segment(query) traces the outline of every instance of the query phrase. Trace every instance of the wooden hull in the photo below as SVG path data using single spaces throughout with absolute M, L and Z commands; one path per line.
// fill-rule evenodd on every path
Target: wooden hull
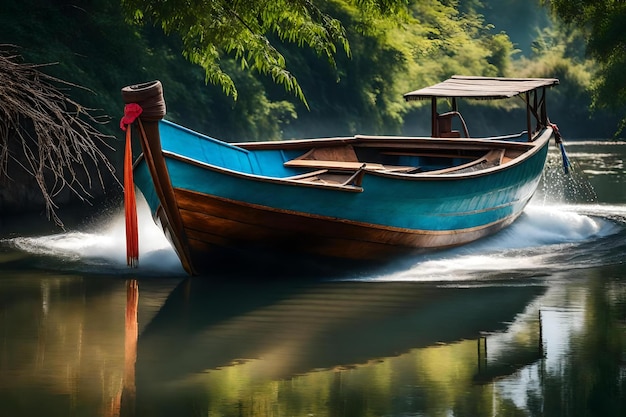
M 436 147 L 474 149 L 505 148 L 517 156 L 509 161 L 503 159 L 495 166 L 473 171 L 449 168 L 410 174 L 364 168 L 359 171 L 357 180 L 347 184 L 307 182 L 296 174 L 315 168 L 285 168 L 287 160 L 317 145 L 316 140 L 279 143 L 249 144 L 237 148 L 207 140 L 169 123 L 146 123 L 147 137 L 161 132 L 161 147 L 156 156 L 154 150 L 150 152 L 153 159 L 162 158 L 167 169 L 159 173 L 148 157 L 140 158 L 135 165 L 135 182 L 148 201 L 154 215 L 171 239 L 187 271 L 193 275 L 244 266 L 254 269 L 260 264 L 283 265 L 308 261 L 315 265 L 335 264 L 361 266 L 369 262 L 380 263 L 413 252 L 461 245 L 494 233 L 512 223 L 522 212 L 538 185 L 546 158 L 551 129 L 544 129 L 531 145 L 506 144 L 501 141 L 470 140 L 460 143 L 458 139 L 436 141 Z M 321 140 L 325 146 L 346 142 L 357 148 L 377 149 L 383 144 L 387 154 L 396 154 L 388 149 L 401 149 L 405 155 L 435 142 L 432 138 L 369 138 L 363 141 L 345 139 Z M 207 155 L 204 160 L 194 159 L 191 155 Z M 262 167 L 272 165 L 273 161 L 274 172 Z

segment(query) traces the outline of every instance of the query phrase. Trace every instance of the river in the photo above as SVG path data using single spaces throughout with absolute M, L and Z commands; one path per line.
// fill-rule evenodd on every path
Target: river
M 408 258 L 385 270 L 339 279 L 331 277 L 268 281 L 252 275 L 231 282 L 214 277 L 187 278 L 171 249 L 143 206 L 140 218 L 140 267 L 135 270 L 126 268 L 123 217 L 120 207 L 113 207 L 63 233 L 49 232 L 50 227 L 28 218 L 4 219 L 0 244 L 0 416 L 357 416 L 626 416 L 626 186 L 626 142 L 572 141 L 566 147 L 575 168 L 569 178 L 561 173 L 558 151 L 553 150 L 542 186 L 517 223 L 494 236 L 460 248 Z

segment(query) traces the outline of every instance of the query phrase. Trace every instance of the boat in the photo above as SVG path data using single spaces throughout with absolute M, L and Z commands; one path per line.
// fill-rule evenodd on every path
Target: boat
M 208 274 L 216 270 L 248 266 L 253 270 L 265 262 L 293 272 L 294 265 L 304 272 L 311 265 L 349 268 L 367 264 L 384 264 L 416 252 L 437 250 L 465 244 L 492 234 L 513 223 L 521 214 L 538 186 L 546 161 L 550 140 L 558 132 L 547 116 L 546 91 L 560 82 L 554 78 L 518 78 L 454 76 L 443 82 L 405 94 L 405 100 L 431 100 L 431 135 L 426 137 L 357 135 L 344 137 L 229 143 L 194 131 L 164 119 L 166 111 L 162 85 L 158 80 L 121 88 L 126 107 L 121 127 L 132 126 L 143 150 L 132 164 L 132 179 L 147 201 L 155 220 L 162 228 L 178 254 L 184 269 L 191 275 Z M 520 122 L 520 131 L 495 137 L 471 137 L 468 124 L 457 108 L 460 99 L 509 99 L 521 98 L 526 109 L 526 118 Z M 448 111 L 439 113 L 443 100 L 449 102 Z

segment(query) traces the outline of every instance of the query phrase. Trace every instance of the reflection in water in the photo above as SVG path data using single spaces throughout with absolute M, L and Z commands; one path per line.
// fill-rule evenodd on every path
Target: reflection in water
M 526 411 L 530 416 L 621 416 L 626 414 L 626 299 L 623 267 L 610 267 L 582 275 L 586 283 L 551 288 L 542 299 L 542 337 L 545 359 L 528 365 L 522 372 L 496 382 L 494 390 L 504 405 Z M 576 279 L 578 275 L 564 274 L 569 279 Z M 617 287 L 619 296 L 613 296 Z
M 469 285 L 465 287 L 439 287 L 414 283 L 372 283 L 344 282 L 294 286 L 283 283 L 272 286 L 247 283 L 243 286 L 212 283 L 205 280 L 188 279 L 174 290 L 161 309 L 139 337 L 137 364 L 137 409 L 139 415 L 194 415 L 198 414 L 267 416 L 290 415 L 330 415 L 343 408 L 347 415 L 375 415 L 452 409 L 460 402 L 468 400 L 466 393 L 484 390 L 475 381 L 487 382 L 500 375 L 513 372 L 524 364 L 506 357 L 492 362 L 487 361 L 485 348 L 479 350 L 479 340 L 484 347 L 490 333 L 504 330 L 529 303 L 545 291 L 543 286 L 505 286 Z M 532 360 L 540 359 L 538 322 L 534 319 L 533 332 L 509 346 L 533 355 Z M 404 405 L 404 395 L 421 397 L 414 405 Z
M 139 295 L 138 288 L 138 284 L 136 280 L 129 280 L 127 283 L 127 301 L 125 319 L 125 351 L 124 374 L 122 398 L 122 405 L 124 408 L 124 414 L 129 415 L 134 415 L 135 411 L 136 385 L 135 387 L 135 368 L 137 356 L 138 322 L 138 299 Z
M 54 275 L 41 278 L 33 278 L 27 275 L 10 274 L 2 276 L 0 298 L 0 403 L 6 415 L 63 415 L 63 410 L 68 416 L 73 408 L 87 408 L 93 411 L 102 409 L 102 398 L 110 398 L 120 389 L 121 377 L 117 366 L 108 366 L 115 363 L 120 353 L 120 336 L 112 324 L 119 311 L 116 301 L 119 297 L 119 292 L 104 282 L 94 283 L 86 288 L 80 278 Z
M 124 339 L 124 370 L 120 392 L 111 398 L 101 414 L 104 417 L 119 417 L 121 414 L 130 416 L 135 415 L 135 399 L 136 395 L 135 376 L 135 368 L 137 352 L 138 324 L 138 300 L 139 294 L 137 281 L 135 279 L 126 281 L 126 303 L 125 316 Z
M 403 282 L 224 283 L 192 278 L 181 282 L 51 275 L 35 277 L 14 273 L 0 278 L 0 399 L 3 414 L 26 416 L 68 416 L 81 415 L 150 417 L 164 415 L 282 416 L 286 415 L 347 416 L 381 415 L 470 416 L 521 415 L 624 415 L 626 368 L 626 289 L 622 265 L 594 269 L 564 271 L 544 279 L 465 280 L 461 283 Z
M 120 397 L 123 389 L 125 352 L 124 329 L 127 288 L 124 281 L 113 277 L 90 277 L 86 279 L 80 276 L 52 274 L 33 274 L 3 268 L 0 278 L 0 416 L 109 416 L 119 414 Z M 138 304 L 139 320 L 149 320 L 175 283 L 156 281 L 142 283 L 148 299 Z

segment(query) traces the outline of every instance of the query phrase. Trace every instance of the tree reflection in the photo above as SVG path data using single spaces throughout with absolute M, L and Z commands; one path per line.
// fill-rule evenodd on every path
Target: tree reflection
M 137 318 L 138 314 L 138 304 L 139 294 L 137 280 L 127 280 L 127 299 L 125 319 L 125 356 L 124 375 L 122 401 L 122 409 L 123 415 L 135 415 L 135 410 L 136 387 L 135 384 L 135 367 L 137 355 L 138 322 Z
M 609 271 L 598 271 L 598 275 L 590 277 L 585 294 L 584 316 L 581 331 L 569 334 L 569 352 L 564 352 L 557 368 L 548 369 L 542 362 L 540 371 L 541 381 L 541 392 L 528 392 L 527 411 L 530 416 L 626 416 L 626 343 L 625 286 L 621 279 L 605 278 L 613 274 Z

